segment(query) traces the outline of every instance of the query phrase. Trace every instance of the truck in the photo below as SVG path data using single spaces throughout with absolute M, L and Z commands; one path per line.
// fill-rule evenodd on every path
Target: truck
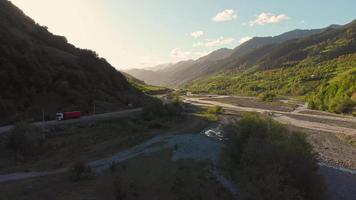
M 73 111 L 69 112 L 62 112 L 56 113 L 56 120 L 59 121 L 74 119 L 80 118 L 81 116 L 81 112 L 79 111 Z

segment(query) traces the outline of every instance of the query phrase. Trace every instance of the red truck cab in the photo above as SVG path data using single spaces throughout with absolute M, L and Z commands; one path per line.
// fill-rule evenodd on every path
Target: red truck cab
M 63 120 L 76 119 L 81 117 L 81 112 L 79 111 L 73 111 L 71 112 L 67 112 L 57 113 L 56 116 L 56 120 L 61 121 Z

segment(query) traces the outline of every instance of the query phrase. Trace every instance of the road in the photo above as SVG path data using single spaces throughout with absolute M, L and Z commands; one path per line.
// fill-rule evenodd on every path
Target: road
M 210 160 L 214 163 L 219 161 L 218 159 L 222 146 L 221 140 L 213 136 L 209 139 L 207 132 L 211 131 L 215 131 L 219 128 L 212 128 L 212 127 L 203 131 L 204 134 L 181 134 L 175 135 L 167 134 L 157 136 L 143 143 L 123 151 L 117 153 L 110 157 L 93 161 L 88 163 L 98 174 L 108 169 L 114 163 L 119 163 L 141 155 L 148 155 L 162 150 L 163 149 L 172 149 L 172 155 L 171 159 L 174 161 L 183 159 L 206 160 Z M 356 195 L 356 191 L 354 186 L 356 183 L 356 170 L 352 170 L 340 168 L 331 167 L 320 162 L 320 173 L 325 177 L 327 186 L 331 194 L 332 200 L 351 200 Z M 0 175 L 0 184 L 12 181 L 19 181 L 32 178 L 37 178 L 52 175 L 64 173 L 69 169 L 66 168 L 44 172 L 24 172 Z M 226 189 L 231 192 L 236 200 L 239 195 L 238 188 L 230 181 L 218 172 L 217 168 L 214 167 L 213 174 L 218 182 Z
M 322 131 L 338 134 L 342 134 L 356 136 L 356 129 L 349 127 L 342 126 L 337 124 L 337 122 L 345 122 L 351 124 L 356 124 L 356 118 L 342 115 L 338 116 L 310 114 L 302 113 L 299 112 L 306 111 L 310 110 L 306 108 L 300 108 L 296 110 L 290 112 L 280 111 L 265 109 L 249 107 L 245 107 L 229 104 L 207 99 L 207 97 L 184 97 L 184 101 L 191 104 L 201 106 L 220 106 L 227 110 L 238 111 L 252 112 L 265 113 L 273 113 L 273 118 L 281 123 L 293 125 L 298 127 L 305 128 L 313 130 Z M 327 122 L 321 122 L 324 120 L 334 120 L 336 123 L 330 124 Z M 307 119 L 310 118 L 319 119 L 319 122 L 311 121 Z M 228 96 L 214 96 L 214 98 L 224 98 Z
M 111 119 L 124 117 L 141 112 L 143 108 L 138 108 L 134 109 L 120 111 L 107 113 L 99 114 L 94 115 L 84 116 L 78 119 L 59 121 L 54 120 L 52 121 L 38 122 L 32 123 L 35 125 L 41 127 L 47 127 L 55 125 L 60 125 L 76 123 L 81 122 L 90 122 L 94 121 Z M 10 125 L 6 126 L 0 127 L 0 135 L 10 131 L 14 128 L 14 125 Z

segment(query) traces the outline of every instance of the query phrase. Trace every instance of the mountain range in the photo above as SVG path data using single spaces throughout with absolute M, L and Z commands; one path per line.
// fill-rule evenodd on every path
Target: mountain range
M 281 43 L 289 42 L 325 32 L 343 27 L 338 25 L 332 25 L 326 28 L 307 30 L 301 30 L 299 29 L 284 33 L 280 35 L 272 37 L 255 37 L 233 49 L 227 49 L 225 48 L 216 50 L 208 55 L 195 60 L 182 61 L 175 64 L 170 64 L 160 65 L 160 67 L 155 67 L 148 69 L 131 69 L 126 72 L 150 84 L 174 87 L 178 86 L 198 78 L 205 77 L 209 75 L 221 72 L 227 69 L 236 68 L 242 68 L 245 66 L 250 66 L 254 63 L 253 61 L 269 52 L 270 48 L 284 45 Z

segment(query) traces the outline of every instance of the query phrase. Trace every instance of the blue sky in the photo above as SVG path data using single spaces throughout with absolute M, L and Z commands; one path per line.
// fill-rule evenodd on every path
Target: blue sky
M 160 63 L 173 62 L 188 59 L 195 59 L 221 47 L 234 48 L 242 42 L 254 36 L 273 36 L 296 28 L 305 29 L 319 28 L 334 24 L 344 24 L 356 19 L 356 0 L 341 0 L 335 1 L 327 0 L 200 0 L 10 0 L 27 14 L 41 24 L 47 26 L 53 33 L 66 36 L 70 42 L 82 48 L 88 48 L 96 51 L 118 69 L 137 68 L 152 66 Z

